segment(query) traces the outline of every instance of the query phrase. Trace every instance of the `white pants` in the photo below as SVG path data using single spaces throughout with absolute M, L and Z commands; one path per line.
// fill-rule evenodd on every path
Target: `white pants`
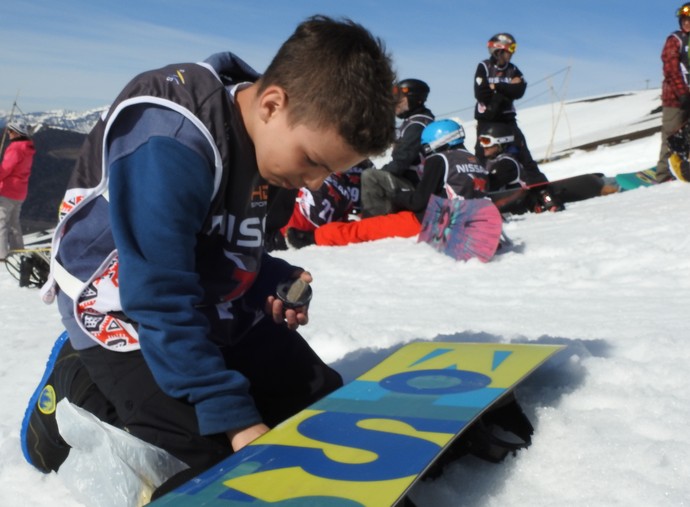
M 23 201 L 15 200 L 0 196 L 0 260 L 4 260 L 7 256 L 9 250 L 20 249 L 24 249 L 23 237 L 20 222 L 20 214 Z

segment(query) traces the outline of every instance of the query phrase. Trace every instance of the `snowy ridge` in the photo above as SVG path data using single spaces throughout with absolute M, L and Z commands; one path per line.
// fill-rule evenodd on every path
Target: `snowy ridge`
M 518 121 L 528 140 L 533 155 L 537 160 L 562 155 L 580 147 L 610 138 L 614 138 L 660 128 L 661 122 L 660 99 L 660 89 L 622 92 L 617 94 L 597 96 L 542 105 L 521 110 L 518 103 Z M 43 125 L 86 133 L 88 133 L 98 118 L 108 107 L 104 107 L 82 112 L 63 110 L 27 113 L 22 116 L 23 120 L 32 125 Z M 467 136 L 467 146 L 474 146 L 476 122 L 470 118 L 456 118 L 464 125 Z M 10 114 L 0 110 L 0 125 L 5 125 Z
M 78 112 L 59 109 L 45 112 L 28 113 L 21 115 L 21 120 L 33 127 L 35 132 L 42 126 L 44 126 L 83 133 L 88 133 L 91 129 L 102 113 L 109 108 L 103 107 L 82 112 Z M 4 126 L 7 122 L 9 118 L 9 113 L 5 112 L 0 112 L 0 125 Z
M 310 322 L 301 332 L 318 353 L 351 380 L 395 347 L 413 340 L 434 340 L 559 343 L 567 346 L 566 352 L 537 371 L 517 393 L 535 428 L 532 447 L 496 466 L 470 457 L 449 466 L 437 480 L 421 483 L 411 494 L 419 507 L 594 506 L 682 506 L 690 499 L 690 433 L 686 430 L 690 417 L 688 308 L 690 301 L 690 184 L 675 182 L 570 204 L 564 213 L 513 216 L 504 228 L 518 248 L 485 264 L 475 261 L 459 263 L 412 239 L 396 238 L 344 247 L 310 247 L 278 253 L 280 257 L 310 270 L 314 277 Z M 0 269 L 0 328 L 5 350 L 0 356 L 0 374 L 4 416 L 0 421 L 0 505 L 80 507 L 56 474 L 42 475 L 23 462 L 19 442 L 19 428 L 26 404 L 42 372 L 49 350 L 62 328 L 56 307 L 43 306 L 35 289 L 21 289 L 9 274 Z M 576 142 L 562 146 L 564 150 L 592 140 L 615 138 L 630 125 L 653 121 L 654 91 L 592 102 L 569 102 L 567 116 Z M 571 155 L 540 166 L 551 178 L 596 171 L 610 175 L 654 166 L 662 139 L 656 134 L 594 150 L 574 150 Z M 534 153 L 549 144 L 552 128 L 545 112 L 520 109 L 518 117 Z
M 598 144 L 607 140 L 623 140 L 639 132 L 645 132 L 649 135 L 661 129 L 660 88 L 651 90 L 623 92 L 618 94 L 590 97 L 582 99 L 551 103 L 522 110 L 517 102 L 517 118 L 521 129 L 524 133 L 533 156 L 537 160 L 562 157 L 584 147 L 593 148 Z M 473 147 L 475 143 L 476 122 L 472 120 L 464 123 L 467 136 L 467 146 Z

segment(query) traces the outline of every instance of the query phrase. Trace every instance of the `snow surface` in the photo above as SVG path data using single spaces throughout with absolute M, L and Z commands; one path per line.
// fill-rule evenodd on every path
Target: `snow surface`
M 440 478 L 417 485 L 411 496 L 421 507 L 586 505 L 591 506 L 677 506 L 690 504 L 690 391 L 688 313 L 690 302 L 690 185 L 675 182 L 570 204 L 564 213 L 514 216 L 504 228 L 519 248 L 484 264 L 477 261 L 456 262 L 411 239 L 391 239 L 342 247 L 312 247 L 280 253 L 281 257 L 310 270 L 314 275 L 311 323 L 301 331 L 317 351 L 351 380 L 397 346 L 413 340 L 561 343 L 568 349 L 525 381 L 517 394 L 536 429 L 532 447 L 496 466 L 470 457 L 449 466 Z M 43 306 L 35 289 L 21 289 L 5 270 L 0 272 L 1 338 L 5 349 L 0 358 L 2 413 L 0 426 L 0 505 L 79 506 L 55 474 L 43 475 L 23 462 L 18 432 L 28 399 L 42 374 L 46 357 L 61 328 L 56 307 Z M 637 122 L 653 122 L 648 113 L 660 103 L 658 91 L 632 94 L 622 98 L 566 105 L 568 123 L 577 141 L 559 140 L 561 152 L 588 140 L 611 138 Z M 573 155 L 541 166 L 551 179 L 595 170 L 610 175 L 654 166 L 661 136 L 657 135 Z M 535 156 L 549 145 L 552 127 L 543 107 L 519 111 L 519 118 Z

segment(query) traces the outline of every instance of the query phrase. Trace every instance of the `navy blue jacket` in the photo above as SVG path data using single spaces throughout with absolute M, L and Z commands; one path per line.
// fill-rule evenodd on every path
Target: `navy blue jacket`
M 141 350 L 158 384 L 168 395 L 186 400 L 195 406 L 201 434 L 220 433 L 262 421 L 248 392 L 248 382 L 238 371 L 228 370 L 219 347 L 236 342 L 262 317 L 266 296 L 275 293 L 275 286 L 297 268 L 262 251 L 267 191 L 257 169 L 253 146 L 234 103 L 233 92 L 241 83 L 256 80 L 257 74 L 232 54 L 219 54 L 208 60 L 209 64 L 178 64 L 140 75 L 128 84 L 87 140 L 62 207 L 65 214 L 56 232 L 56 261 L 84 284 L 83 292 L 68 294 L 66 282 L 57 299 L 75 349 L 99 345 L 115 351 Z

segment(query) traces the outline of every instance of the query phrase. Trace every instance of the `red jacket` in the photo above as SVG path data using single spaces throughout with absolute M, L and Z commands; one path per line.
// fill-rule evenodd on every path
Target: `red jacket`
M 664 78 L 662 88 L 662 107 L 681 107 L 680 98 L 690 93 L 684 70 L 688 68 L 688 62 L 681 62 L 683 54 L 687 55 L 687 50 L 682 47 L 680 31 L 670 35 L 667 39 L 662 52 L 661 59 L 663 63 L 663 72 Z
M 35 151 L 34 145 L 31 140 L 24 138 L 19 138 L 10 142 L 6 150 L 0 165 L 0 196 L 15 200 L 25 201 L 28 191 L 28 183 Z

